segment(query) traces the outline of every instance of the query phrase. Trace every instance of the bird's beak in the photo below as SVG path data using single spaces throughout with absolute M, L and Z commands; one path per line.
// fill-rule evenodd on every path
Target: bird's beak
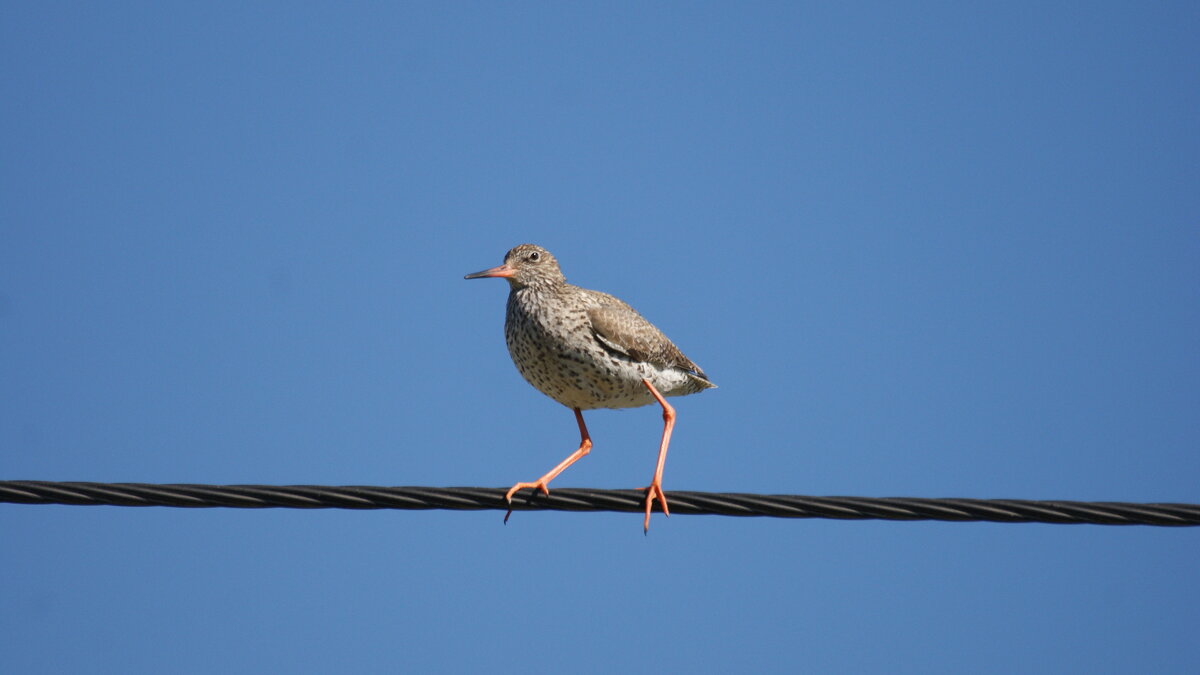
M 490 278 L 494 277 L 503 278 L 509 278 L 515 276 L 516 270 L 508 265 L 503 265 L 467 275 L 463 279 Z

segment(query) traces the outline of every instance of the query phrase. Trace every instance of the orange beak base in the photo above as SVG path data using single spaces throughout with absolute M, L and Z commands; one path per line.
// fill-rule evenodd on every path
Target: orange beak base
M 493 268 L 470 274 L 464 276 L 464 279 L 489 278 L 509 278 L 515 275 L 516 270 L 508 265 L 502 265 Z

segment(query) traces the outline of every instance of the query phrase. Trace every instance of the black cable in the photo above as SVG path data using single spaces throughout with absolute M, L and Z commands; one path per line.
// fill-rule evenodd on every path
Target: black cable
M 786 517 L 807 518 L 1016 522 L 1079 524 L 1182 526 L 1200 526 L 1200 504 L 959 499 L 836 497 L 673 491 L 667 493 L 671 514 Z M 0 481 L 0 502 L 38 504 L 260 508 L 279 507 L 290 508 L 506 510 L 510 507 L 504 501 L 505 488 L 448 488 L 422 487 L 222 485 L 25 481 Z M 640 490 L 614 490 L 555 488 L 548 497 L 525 490 L 513 497 L 512 510 L 536 510 L 643 512 L 644 492 Z

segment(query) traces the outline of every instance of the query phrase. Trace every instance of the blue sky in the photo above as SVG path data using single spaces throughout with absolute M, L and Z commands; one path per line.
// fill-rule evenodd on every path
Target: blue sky
M 840 495 L 1200 502 L 1200 9 L 1191 3 L 877 3 L 798 3 L 19 3 L 6 7 L 0 39 L 0 478 L 52 480 L 501 486 L 535 478 L 576 447 L 573 415 L 520 380 L 503 347 L 504 282 L 461 280 L 524 241 L 553 250 L 571 282 L 620 295 L 661 327 L 721 388 L 675 401 L 679 418 L 664 481 L 670 489 Z M 0 672 L 732 672 L 1188 672 L 1198 660 L 1200 530 L 1085 526 L 797 521 L 656 515 L 648 537 L 632 514 L 502 513 L 193 510 L 0 505 Z M 595 451 L 557 480 L 559 486 L 634 488 L 650 479 L 661 421 L 656 409 L 588 412 Z

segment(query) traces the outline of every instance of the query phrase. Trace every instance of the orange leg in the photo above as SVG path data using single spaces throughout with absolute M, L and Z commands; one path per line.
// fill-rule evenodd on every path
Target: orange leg
M 521 489 L 528 488 L 540 489 L 544 495 L 549 495 L 548 483 L 560 474 L 564 470 L 589 453 L 593 443 L 588 432 L 580 409 L 575 407 L 574 411 L 581 435 L 581 442 L 578 449 L 548 472 L 533 482 L 518 482 L 508 490 L 505 499 L 511 504 L 513 495 Z M 513 510 L 509 509 L 504 519 L 506 524 Z
M 655 499 L 660 500 L 664 514 L 669 517 L 669 511 L 667 501 L 662 488 L 662 478 L 668 447 L 676 416 L 674 408 L 668 404 L 664 397 L 653 387 L 649 380 L 643 379 L 643 383 L 662 407 L 663 413 L 664 426 L 656 468 L 650 487 L 645 488 L 647 492 L 645 512 L 644 531 L 648 533 L 652 506 Z

